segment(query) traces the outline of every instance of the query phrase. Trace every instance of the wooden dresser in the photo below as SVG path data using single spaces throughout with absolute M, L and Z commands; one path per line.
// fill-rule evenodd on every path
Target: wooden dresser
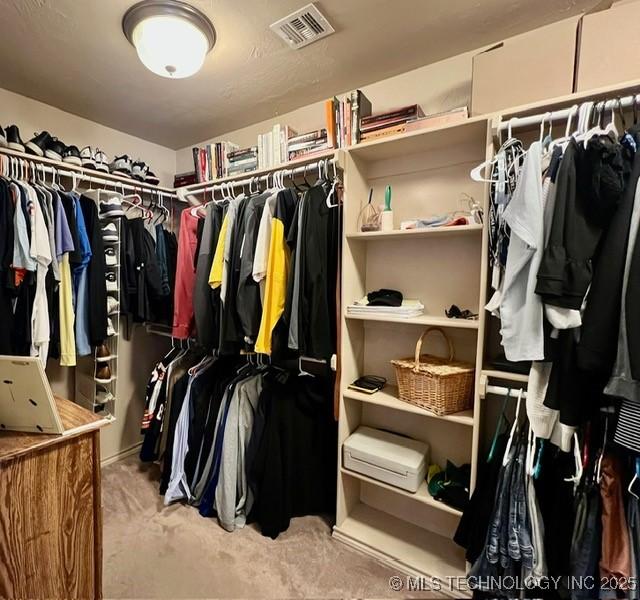
M 99 428 L 108 422 L 69 401 L 55 397 L 65 430 L 76 430 L 72 433 L 61 436 L 0 431 L 0 598 L 100 598 L 102 594 L 102 535 Z

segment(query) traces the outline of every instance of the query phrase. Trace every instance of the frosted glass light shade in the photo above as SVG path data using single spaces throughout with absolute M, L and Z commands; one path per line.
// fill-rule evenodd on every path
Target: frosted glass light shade
M 209 43 L 203 32 L 192 23 L 179 17 L 171 16 L 154 16 L 141 21 L 135 28 L 132 36 L 134 45 L 141 61 L 148 69 L 160 76 L 177 79 L 191 76 L 200 71 L 209 48 Z
M 139 59 L 152 72 L 164 77 L 177 79 L 191 76 L 200 70 L 207 54 L 215 45 L 216 35 L 213 25 L 206 15 L 201 11 L 182 0 L 143 0 L 130 8 L 124 15 L 122 25 L 124 34 L 136 49 Z

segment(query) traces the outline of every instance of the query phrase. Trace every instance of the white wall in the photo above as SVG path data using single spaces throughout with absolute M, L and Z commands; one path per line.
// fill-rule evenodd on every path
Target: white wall
M 100 148 L 111 158 L 116 155 L 127 154 L 134 159 L 140 158 L 147 163 L 160 179 L 162 185 L 172 186 L 176 159 L 175 151 L 99 124 L 4 89 L 0 89 L 0 123 L 5 129 L 7 125 L 15 124 L 19 127 L 21 136 L 25 143 L 35 134 L 45 130 L 68 145 L 75 145 L 81 148 L 87 145 Z
M 416 103 L 420 104 L 426 113 L 434 113 L 470 104 L 472 67 L 472 56 L 478 52 L 475 50 L 368 85 L 360 87 L 372 103 L 374 112 L 380 112 L 398 106 Z M 207 140 L 177 151 L 176 169 L 179 173 L 193 171 L 192 146 L 201 146 L 212 141 L 225 139 L 244 147 L 256 144 L 258 134 L 269 131 L 273 124 L 279 123 L 291 126 L 300 133 L 318 128 L 324 127 L 324 109 L 323 102 L 318 102 L 235 131 L 230 131 L 211 140 Z M 327 99 L 333 95 L 341 96 L 350 90 L 327 90 Z

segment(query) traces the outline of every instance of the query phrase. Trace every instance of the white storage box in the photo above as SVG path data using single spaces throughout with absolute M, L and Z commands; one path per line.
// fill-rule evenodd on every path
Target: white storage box
M 403 489 L 415 493 L 425 477 L 429 451 L 429 445 L 423 442 L 391 433 L 367 427 L 361 426 L 343 443 L 343 464 L 345 468 Z

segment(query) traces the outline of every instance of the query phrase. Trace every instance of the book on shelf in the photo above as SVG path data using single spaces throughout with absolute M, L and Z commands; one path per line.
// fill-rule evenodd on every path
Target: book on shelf
M 361 132 L 360 124 L 363 118 L 366 118 L 370 116 L 372 112 L 372 107 L 371 103 L 361 90 L 355 90 L 351 92 L 351 117 L 350 121 L 351 127 L 351 133 L 350 144 L 353 145 L 359 143 Z
M 198 183 L 197 178 L 196 172 L 192 170 L 192 172 L 176 174 L 174 177 L 174 188 L 182 187 L 193 184 Z
M 311 150 L 306 150 L 294 152 L 290 153 L 289 157 L 289 161 L 293 162 L 297 160 L 303 159 L 308 159 L 322 156 L 327 154 L 328 147 L 325 143 Z
M 361 136 L 361 141 L 368 141 L 391 135 L 396 135 L 401 134 L 406 132 L 406 124 L 400 124 L 369 132 L 364 132 Z
M 327 129 L 318 129 L 305 133 L 293 136 L 288 140 L 288 147 L 301 143 L 308 142 L 314 142 L 320 139 L 327 139 Z
M 295 136 L 288 140 L 287 151 L 287 161 L 295 160 L 307 155 L 314 154 L 320 151 L 324 152 L 329 146 L 327 129 L 322 129 Z
M 362 134 L 362 141 L 368 141 L 394 135 L 425 129 L 440 127 L 461 122 L 468 118 L 468 108 L 465 106 L 448 111 L 437 113 L 404 123 L 388 126 L 378 129 L 373 129 Z
M 361 119 L 361 127 L 363 131 L 373 126 L 377 123 L 384 122 L 392 122 L 393 120 L 402 121 L 408 121 L 424 117 L 424 113 L 421 107 L 416 104 L 411 105 L 368 116 Z
M 247 147 L 249 148 L 237 149 L 227 155 L 227 160 L 228 164 L 227 171 L 228 176 L 254 171 L 259 167 L 259 146 Z
M 201 182 L 224 177 L 226 175 L 227 161 L 226 157 L 228 152 L 238 148 L 238 146 L 226 141 L 221 141 L 208 144 L 201 148 L 197 147 L 192 148 L 194 165 L 197 181 Z
M 268 169 L 277 167 L 283 164 L 287 161 L 287 146 L 289 139 L 298 135 L 291 127 L 279 124 L 275 124 L 271 131 L 258 135 L 258 168 L 263 169 Z
M 229 169 L 241 166 L 254 165 L 257 167 L 258 163 L 257 158 L 249 156 L 248 157 L 235 160 L 230 163 Z
M 257 170 L 257 162 L 250 166 L 235 166 L 229 169 L 228 174 L 229 177 L 234 176 L 240 174 L 249 173 Z
M 353 90 L 340 99 L 335 97 L 326 100 L 324 105 L 325 119 L 325 127 L 327 131 L 327 143 L 329 148 L 343 148 L 358 143 L 360 139 L 360 124 L 362 119 L 371 115 L 371 103 L 361 90 Z
M 250 156 L 256 156 L 257 152 L 257 146 L 249 147 L 248 148 L 238 149 L 228 153 L 226 158 L 230 161 L 236 160 Z

